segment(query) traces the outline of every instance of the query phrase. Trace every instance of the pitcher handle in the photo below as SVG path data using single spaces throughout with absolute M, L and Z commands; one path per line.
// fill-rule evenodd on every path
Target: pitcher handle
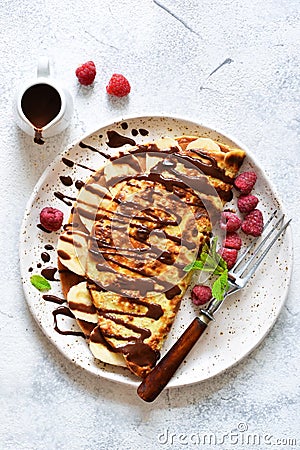
M 37 74 L 38 77 L 47 77 L 50 75 L 50 71 L 49 58 L 45 56 L 41 57 L 40 57 L 38 61 Z

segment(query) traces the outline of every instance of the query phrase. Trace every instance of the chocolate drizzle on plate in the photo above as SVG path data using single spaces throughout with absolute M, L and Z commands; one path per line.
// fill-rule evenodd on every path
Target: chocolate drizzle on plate
M 63 157 L 62 160 L 62 161 L 66 166 L 71 168 L 75 165 L 82 168 L 86 169 L 92 172 L 95 172 L 96 170 L 87 166 L 84 165 L 80 163 L 75 162 L 67 158 Z
M 58 321 L 57 317 L 60 316 L 65 316 L 70 318 L 75 319 L 74 315 L 68 307 L 64 306 L 60 306 L 60 307 L 56 309 L 52 312 L 54 319 L 54 328 L 59 334 L 73 336 L 79 336 L 85 338 L 85 334 L 80 331 L 66 330 L 62 330 L 58 325 Z
M 55 303 L 61 305 L 67 302 L 66 301 L 66 300 L 57 296 L 48 294 L 44 294 L 42 297 L 45 301 Z
M 71 168 L 72 167 L 73 167 L 75 163 L 73 163 L 75 162 L 67 158 L 63 157 L 62 160 L 62 161 L 66 166 Z
M 149 131 L 145 129 L 141 128 L 139 128 L 139 133 L 143 136 L 147 136 L 149 133 Z
M 39 223 L 38 225 L 37 223 L 37 227 L 42 231 L 49 234 L 52 232 L 50 231 L 45 228 Z
M 81 180 L 76 180 L 75 183 L 75 187 L 79 190 L 86 184 Z
M 43 247 L 47 250 L 50 250 L 48 251 L 54 250 L 54 246 L 51 244 L 47 244 Z
M 117 132 L 113 130 L 108 130 L 107 133 L 108 140 L 107 145 L 112 148 L 117 148 L 127 144 L 132 145 L 136 145 L 136 142 L 132 139 L 126 136 L 121 135 Z
M 73 181 L 71 177 L 69 176 L 63 176 L 63 175 L 59 177 L 63 185 L 67 186 L 71 186 L 73 183 Z
M 76 198 L 72 196 L 69 196 L 60 192 L 56 191 L 55 193 L 54 191 L 54 196 L 63 202 L 68 206 L 72 206 L 72 202 L 76 200 Z
M 45 263 L 50 261 L 50 256 L 48 252 L 42 252 L 41 254 L 41 258 Z
M 43 269 L 42 268 L 41 275 L 49 281 L 59 281 L 59 279 L 57 279 L 56 280 L 55 275 L 58 270 L 57 268 L 52 267 L 48 267 Z
M 82 141 L 79 143 L 79 147 L 86 149 L 86 148 L 91 150 L 91 151 L 99 153 L 100 155 L 107 159 L 111 158 L 109 157 L 111 156 L 94 147 L 90 145 L 88 145 L 82 142 Z

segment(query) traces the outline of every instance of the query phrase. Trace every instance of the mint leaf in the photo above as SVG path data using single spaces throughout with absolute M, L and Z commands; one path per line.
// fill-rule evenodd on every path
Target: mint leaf
M 192 270 L 201 270 L 205 272 L 209 272 L 213 273 L 216 268 L 216 264 L 214 260 L 209 256 L 211 255 L 205 255 L 205 258 L 199 259 L 201 260 L 196 260 L 192 263 L 191 263 L 184 267 L 184 271 L 190 272 L 188 271 Z
M 206 266 L 212 270 L 212 271 L 215 270 L 216 266 L 218 265 L 215 259 L 209 254 L 206 257 L 205 262 L 205 266 Z
M 32 285 L 40 291 L 47 291 L 51 289 L 51 286 L 47 279 L 45 278 L 41 275 L 33 275 L 30 277 L 30 281 Z
M 205 243 L 202 249 L 199 259 L 188 265 L 184 268 L 185 271 L 196 270 L 201 270 L 205 272 L 209 272 L 216 277 L 217 277 L 212 286 L 212 296 L 219 301 L 223 300 L 224 296 L 226 292 L 229 288 L 228 279 L 228 270 L 226 262 L 217 251 L 217 238 L 215 237 L 211 240 L 210 247 Z
M 224 270 L 227 270 L 227 264 L 225 260 L 219 255 L 219 261 L 218 266 Z
M 197 260 L 192 263 L 191 263 L 184 267 L 183 271 L 189 272 L 191 270 L 202 270 L 204 265 L 202 261 Z
M 187 265 L 184 269 L 185 271 L 196 270 L 201 270 L 205 272 L 211 272 L 212 274 L 219 275 L 227 268 L 226 262 L 222 259 L 219 253 L 217 253 L 217 239 L 216 237 L 211 240 L 210 248 L 206 242 L 203 246 L 202 251 L 199 257 L 199 259 Z
M 217 266 L 215 269 L 214 273 L 215 275 L 219 275 L 223 273 L 226 269 L 227 271 L 227 264 L 225 260 L 219 255 L 219 258 Z
M 228 289 L 229 288 L 228 279 L 228 271 L 227 269 L 223 271 L 223 272 L 215 281 L 213 284 L 212 289 L 212 293 L 213 297 L 220 301 L 223 299 L 224 295 Z

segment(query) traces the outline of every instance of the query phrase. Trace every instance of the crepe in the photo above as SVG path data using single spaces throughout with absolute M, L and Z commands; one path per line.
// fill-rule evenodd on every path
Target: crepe
M 58 251 L 62 288 L 70 307 L 87 337 L 93 355 L 105 363 L 127 366 L 130 371 L 142 378 L 154 367 L 159 357 L 162 345 L 171 328 L 182 299 L 191 279 L 191 274 L 184 271 L 185 266 L 195 260 L 205 242 L 209 242 L 213 225 L 217 220 L 225 202 L 231 199 L 233 181 L 245 157 L 245 152 L 215 142 L 210 139 L 191 136 L 183 136 L 176 139 L 164 138 L 151 143 L 132 147 L 118 156 L 113 158 L 90 177 L 80 191 L 72 210 L 69 222 L 59 238 Z

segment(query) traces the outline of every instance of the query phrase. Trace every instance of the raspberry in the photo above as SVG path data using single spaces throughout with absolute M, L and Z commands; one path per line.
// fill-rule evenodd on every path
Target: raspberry
M 248 213 L 256 208 L 257 205 L 259 200 L 258 199 L 256 196 L 247 194 L 246 195 L 242 195 L 238 198 L 237 203 L 238 208 L 240 212 L 244 213 Z
M 235 232 L 233 232 L 227 234 L 225 240 L 224 238 L 223 244 L 222 246 L 226 248 L 230 248 L 238 250 L 241 248 L 242 244 L 242 240 L 239 235 Z
M 219 251 L 219 253 L 223 259 L 224 259 L 227 264 L 227 268 L 230 269 L 233 267 L 236 261 L 238 253 L 237 249 L 233 248 L 221 248 Z
M 243 194 L 247 194 L 251 192 L 257 179 L 257 175 L 252 171 L 247 171 L 249 172 L 244 172 L 237 176 L 237 177 L 234 181 L 234 186 Z
M 125 96 L 129 94 L 131 89 L 130 85 L 128 81 L 123 75 L 119 74 L 113 74 L 106 88 L 107 93 L 114 96 L 121 97 Z
M 58 231 L 62 225 L 63 219 L 63 214 L 60 210 L 50 207 L 44 207 L 40 213 L 40 222 L 41 224 L 46 230 L 51 231 Z
M 263 216 L 260 210 L 256 209 L 255 209 L 246 215 L 241 227 L 244 233 L 256 237 L 260 236 L 262 234 L 264 222 L 263 221 Z
M 209 286 L 201 285 L 195 285 L 191 293 L 192 302 L 197 306 L 202 305 L 208 302 L 212 297 L 212 292 L 210 287 Z
M 221 220 L 220 225 L 223 230 L 227 230 L 227 232 L 233 232 L 237 231 L 240 227 L 242 222 L 241 221 L 237 215 L 229 211 L 223 211 L 221 215 Z
M 96 69 L 95 65 L 93 61 L 88 61 L 77 68 L 75 72 L 76 75 L 80 84 L 86 86 L 87 86 L 92 84 L 95 78 L 96 74 Z

